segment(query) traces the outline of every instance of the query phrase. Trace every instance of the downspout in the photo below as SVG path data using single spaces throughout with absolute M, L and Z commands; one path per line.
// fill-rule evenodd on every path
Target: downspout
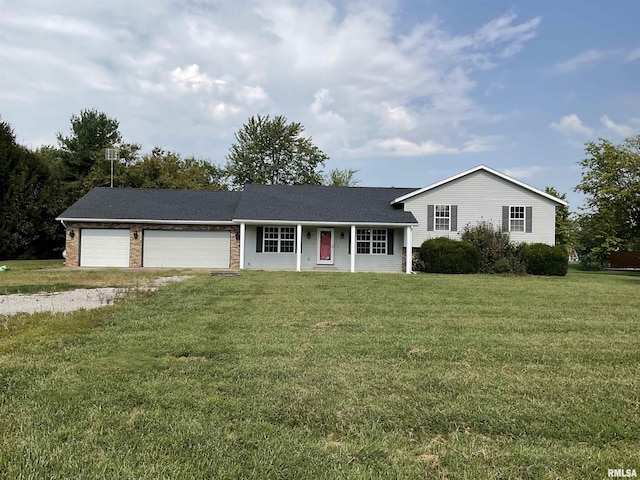
M 64 248 L 62 253 L 62 257 L 66 260 L 66 234 L 67 226 L 64 220 L 62 218 L 60 221 L 63 226 L 65 230 L 65 248 Z

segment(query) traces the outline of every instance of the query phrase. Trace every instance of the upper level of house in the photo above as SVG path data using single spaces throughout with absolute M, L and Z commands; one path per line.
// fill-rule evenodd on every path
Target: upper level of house
M 474 225 L 482 221 L 493 224 L 495 228 L 508 232 L 514 242 L 540 243 L 555 244 L 555 212 L 557 207 L 568 205 L 564 201 L 483 165 L 481 165 L 426 187 L 395 198 L 391 204 L 404 204 L 404 210 L 412 213 L 418 222 L 413 230 L 412 245 L 418 248 L 425 239 L 444 236 L 454 239 L 459 239 L 465 227 Z

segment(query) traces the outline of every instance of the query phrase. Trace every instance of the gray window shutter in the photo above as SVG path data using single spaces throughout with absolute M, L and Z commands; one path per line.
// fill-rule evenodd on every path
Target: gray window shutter
M 450 224 L 450 230 L 452 231 L 456 231 L 458 230 L 457 223 L 457 205 L 451 205 L 450 208 L 450 217 L 451 215 Z
M 431 205 L 427 205 L 427 231 L 434 231 L 434 205 L 429 204 Z
M 263 246 L 263 227 L 257 227 L 256 232 L 256 252 L 260 253 L 264 250 L 262 250 Z
M 532 207 L 526 207 L 525 212 L 525 232 L 528 233 L 532 233 Z
M 349 229 L 348 246 L 348 253 L 350 256 L 351 252 L 351 237 L 352 239 L 351 232 L 351 228 Z
M 502 209 L 502 231 L 505 232 L 509 232 L 509 228 L 510 212 L 509 206 L 503 206 Z
M 394 253 L 394 229 L 388 229 L 387 232 L 387 254 L 389 255 L 393 255 Z

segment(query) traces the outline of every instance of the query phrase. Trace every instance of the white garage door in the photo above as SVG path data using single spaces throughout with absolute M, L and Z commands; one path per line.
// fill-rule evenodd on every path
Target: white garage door
M 178 267 L 201 268 L 229 268 L 230 260 L 230 231 L 180 231 L 158 230 L 145 230 L 143 238 L 143 267 Z
M 80 246 L 80 266 L 91 267 L 129 267 L 129 262 L 130 234 L 129 229 L 81 229 Z

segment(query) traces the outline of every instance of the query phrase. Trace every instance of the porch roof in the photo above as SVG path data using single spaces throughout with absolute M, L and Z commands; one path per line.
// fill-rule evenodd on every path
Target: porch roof
M 406 188 L 351 187 L 261 185 L 246 185 L 234 215 L 234 222 L 256 223 L 260 222 L 279 223 L 293 223 L 346 225 L 350 224 L 389 225 L 412 225 L 418 223 L 412 213 L 404 211 L 401 205 L 391 205 L 392 200 L 416 190 Z

